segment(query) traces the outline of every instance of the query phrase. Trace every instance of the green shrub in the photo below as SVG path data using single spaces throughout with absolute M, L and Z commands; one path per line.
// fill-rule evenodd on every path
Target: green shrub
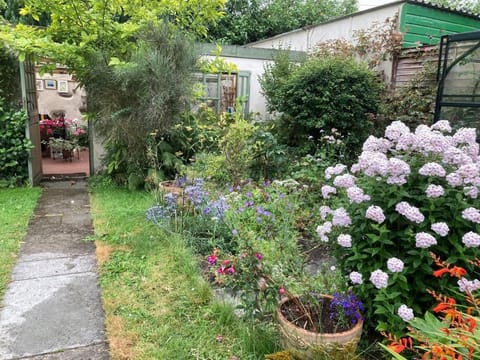
M 235 113 L 235 121 L 228 128 L 224 136 L 220 141 L 220 145 L 221 153 L 225 160 L 225 167 L 229 174 L 234 185 L 238 185 L 241 180 L 245 180 L 248 176 L 248 170 L 253 161 L 252 147 L 251 144 L 252 137 L 256 129 L 255 126 L 243 118 L 241 110 Z
M 173 127 L 181 121 L 181 115 L 186 109 L 192 93 L 192 73 L 194 69 L 196 58 L 189 40 L 170 25 L 166 24 L 158 27 L 147 27 L 136 33 L 137 41 L 125 58 L 113 61 L 107 66 L 101 54 L 95 54 L 90 58 L 89 73 L 85 80 L 88 94 L 89 109 L 95 116 L 94 124 L 97 133 L 105 139 L 106 159 L 109 174 L 125 183 L 131 173 L 141 173 L 145 178 L 152 165 L 148 155 L 147 140 L 155 133 L 157 148 L 153 153 L 161 156 L 156 160 L 168 173 L 181 159 L 174 160 L 171 155 L 176 156 L 175 144 L 170 138 L 177 140 Z
M 25 132 L 25 128 L 27 120 L 27 114 L 23 111 L 15 111 L 7 106 L 4 99 L 0 96 L 0 187 L 8 187 L 22 184 L 28 180 L 28 162 L 29 152 L 31 148 L 31 142 L 26 137 Z
M 368 135 L 372 127 L 369 116 L 377 113 L 380 97 L 380 83 L 373 71 L 351 59 L 344 59 L 336 57 L 328 57 L 320 59 L 311 59 L 296 70 L 281 88 L 283 92 L 282 102 L 278 105 L 278 110 L 283 113 L 280 122 L 280 128 L 288 144 L 299 148 L 302 154 L 315 152 L 316 148 L 311 145 L 322 144 L 324 135 L 335 129 L 344 137 L 348 157 L 354 155 Z

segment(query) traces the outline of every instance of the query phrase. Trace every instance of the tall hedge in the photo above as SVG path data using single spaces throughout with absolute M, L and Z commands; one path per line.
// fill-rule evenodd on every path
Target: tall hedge
M 325 135 L 331 133 L 332 128 L 337 129 L 343 136 L 349 153 L 353 155 L 359 148 L 370 132 L 373 124 L 369 119 L 371 114 L 377 113 L 380 100 L 381 84 L 374 72 L 355 60 L 336 57 L 309 60 L 293 72 L 282 87 L 282 100 L 278 105 L 278 111 L 283 113 L 281 124 L 284 137 L 290 145 L 297 146 L 308 151 L 313 150 L 307 144 L 318 144 L 324 140 Z
M 25 111 L 21 110 L 15 110 L 8 106 L 3 98 L 0 95 L 0 187 L 10 187 L 23 184 L 28 180 L 28 164 L 29 151 L 31 148 L 31 142 L 26 138 L 25 131 L 25 126 L 27 118 Z

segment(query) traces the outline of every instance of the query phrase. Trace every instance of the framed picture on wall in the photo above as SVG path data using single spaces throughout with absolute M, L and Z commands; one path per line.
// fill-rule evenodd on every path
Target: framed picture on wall
M 44 84 L 43 80 L 39 79 L 40 80 L 36 80 L 36 88 L 37 92 L 39 90 L 44 90 Z
M 68 81 L 64 80 L 59 80 L 58 83 L 58 92 L 61 93 L 68 93 Z
M 52 79 L 46 79 L 48 80 L 44 80 L 45 89 L 57 89 L 57 81 Z

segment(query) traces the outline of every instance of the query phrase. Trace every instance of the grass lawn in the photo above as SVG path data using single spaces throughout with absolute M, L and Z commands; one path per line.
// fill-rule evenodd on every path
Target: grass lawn
M 108 186 L 99 186 L 92 189 L 91 199 L 103 300 L 106 316 L 107 333 L 113 359 L 264 359 L 264 355 L 276 351 L 276 329 L 263 325 L 254 326 L 236 318 L 231 307 L 214 301 L 210 285 L 201 278 L 195 258 L 179 236 L 163 233 L 151 223 L 147 222 L 144 215 L 145 209 L 152 205 L 152 197 L 146 193 L 133 193 Z
M 16 188 L 14 189 L 0 189 L 0 298 L 2 298 L 7 285 L 10 279 L 11 270 L 16 260 L 20 245 L 25 235 L 28 223 L 41 192 L 41 188 Z

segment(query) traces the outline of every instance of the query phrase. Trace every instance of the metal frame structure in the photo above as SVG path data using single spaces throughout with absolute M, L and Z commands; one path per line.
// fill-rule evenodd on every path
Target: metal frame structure
M 456 65 L 480 48 L 480 31 L 449 35 L 442 36 L 441 40 L 438 60 L 437 79 L 438 86 L 435 109 L 434 122 L 440 120 L 441 111 L 443 107 L 472 108 L 480 108 L 480 95 L 471 94 L 472 101 L 454 101 L 455 98 L 461 99 L 467 96 L 460 94 L 445 94 L 445 80 Z M 451 43 L 465 42 L 466 41 L 477 41 L 467 50 L 454 59 L 449 59 Z M 445 101 L 445 97 L 454 100 Z M 480 59 L 474 62 L 480 62 Z

